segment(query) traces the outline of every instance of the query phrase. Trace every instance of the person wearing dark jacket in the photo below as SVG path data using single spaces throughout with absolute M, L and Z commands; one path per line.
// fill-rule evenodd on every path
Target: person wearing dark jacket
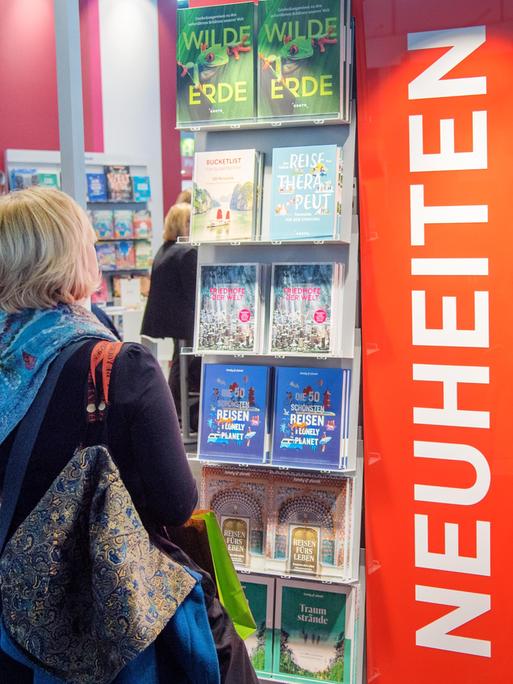
M 154 338 L 174 338 L 174 350 L 169 382 L 177 410 L 180 415 L 180 340 L 185 340 L 187 346 L 192 346 L 194 330 L 196 283 L 197 250 L 189 245 L 178 242 L 178 238 L 188 236 L 190 223 L 191 207 L 187 202 L 173 205 L 166 217 L 164 231 L 164 242 L 157 254 L 153 264 L 149 294 L 142 325 L 141 334 Z M 199 391 L 201 367 L 201 359 L 193 358 L 189 365 L 189 390 Z M 191 428 L 197 429 L 198 406 L 192 406 L 191 411 Z

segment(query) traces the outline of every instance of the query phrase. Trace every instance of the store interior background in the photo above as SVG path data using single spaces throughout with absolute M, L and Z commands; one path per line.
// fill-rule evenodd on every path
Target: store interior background
M 174 57 L 176 0 L 80 0 L 81 46 L 84 111 L 85 151 L 117 156 L 121 161 L 136 160 L 146 163 L 152 186 L 153 248 L 155 252 L 161 244 L 164 212 L 172 205 L 181 188 L 179 133 L 175 129 L 175 78 Z M 55 54 L 54 0 L 0 0 L 2 23 L 0 46 L 0 159 L 7 149 L 59 150 L 57 80 Z

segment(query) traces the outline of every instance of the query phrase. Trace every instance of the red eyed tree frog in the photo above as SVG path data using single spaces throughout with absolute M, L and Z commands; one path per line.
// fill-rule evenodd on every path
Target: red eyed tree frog
M 201 49 L 196 62 L 189 62 L 185 64 L 177 63 L 182 69 L 181 77 L 189 76 L 195 86 L 201 89 L 202 85 L 202 72 L 213 68 L 217 68 L 228 64 L 230 57 L 234 57 L 237 62 L 240 58 L 240 53 L 250 52 L 252 47 L 245 44 L 251 38 L 244 35 L 240 43 L 232 42 L 225 45 L 216 45 L 208 48 L 206 44 L 202 44 Z

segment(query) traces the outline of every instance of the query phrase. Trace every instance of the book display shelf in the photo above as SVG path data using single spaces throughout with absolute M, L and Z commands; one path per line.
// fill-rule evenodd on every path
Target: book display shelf
M 197 461 L 202 507 L 214 510 L 254 614 L 258 629 L 246 644 L 261 682 L 332 682 L 336 684 L 362 684 L 365 587 L 361 555 L 363 452 L 359 425 L 361 353 L 358 259 L 359 239 L 355 175 L 356 120 L 352 92 L 352 33 L 349 4 L 332 0 L 301 3 L 302 17 L 291 0 L 260 0 L 258 11 L 252 3 L 178 10 L 178 128 L 196 132 L 191 233 L 187 242 L 199 249 L 194 346 L 181 349 L 182 355 L 203 357 Z M 255 101 L 235 106 L 226 88 L 226 104 L 215 109 L 207 103 L 209 94 L 221 93 L 230 80 Z M 333 92 L 339 111 L 330 111 L 320 97 L 305 98 L 304 88 L 337 82 Z M 285 93 L 276 105 L 265 94 Z M 305 60 L 296 65 L 296 49 Z
M 138 290 L 144 292 L 147 286 L 152 259 L 152 217 L 149 205 L 151 201 L 151 186 L 146 163 L 134 160 L 122 160 L 102 154 L 88 153 L 85 158 L 86 166 L 87 210 L 97 237 L 96 249 L 103 277 L 101 290 L 95 296 L 95 301 L 106 304 L 119 301 L 121 297 L 121 280 L 132 279 L 140 281 Z M 60 153 L 52 151 L 7 150 L 5 156 L 10 189 L 20 189 L 36 185 L 46 187 L 60 187 Z

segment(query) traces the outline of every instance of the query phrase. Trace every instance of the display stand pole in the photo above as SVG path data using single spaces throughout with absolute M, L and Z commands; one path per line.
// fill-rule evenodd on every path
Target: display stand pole
M 79 0 L 54 0 L 55 31 L 56 37 L 56 55 L 58 94 L 59 128 L 61 159 L 62 189 L 71 196 L 85 209 L 86 205 L 84 131 L 81 62 L 79 7 Z

